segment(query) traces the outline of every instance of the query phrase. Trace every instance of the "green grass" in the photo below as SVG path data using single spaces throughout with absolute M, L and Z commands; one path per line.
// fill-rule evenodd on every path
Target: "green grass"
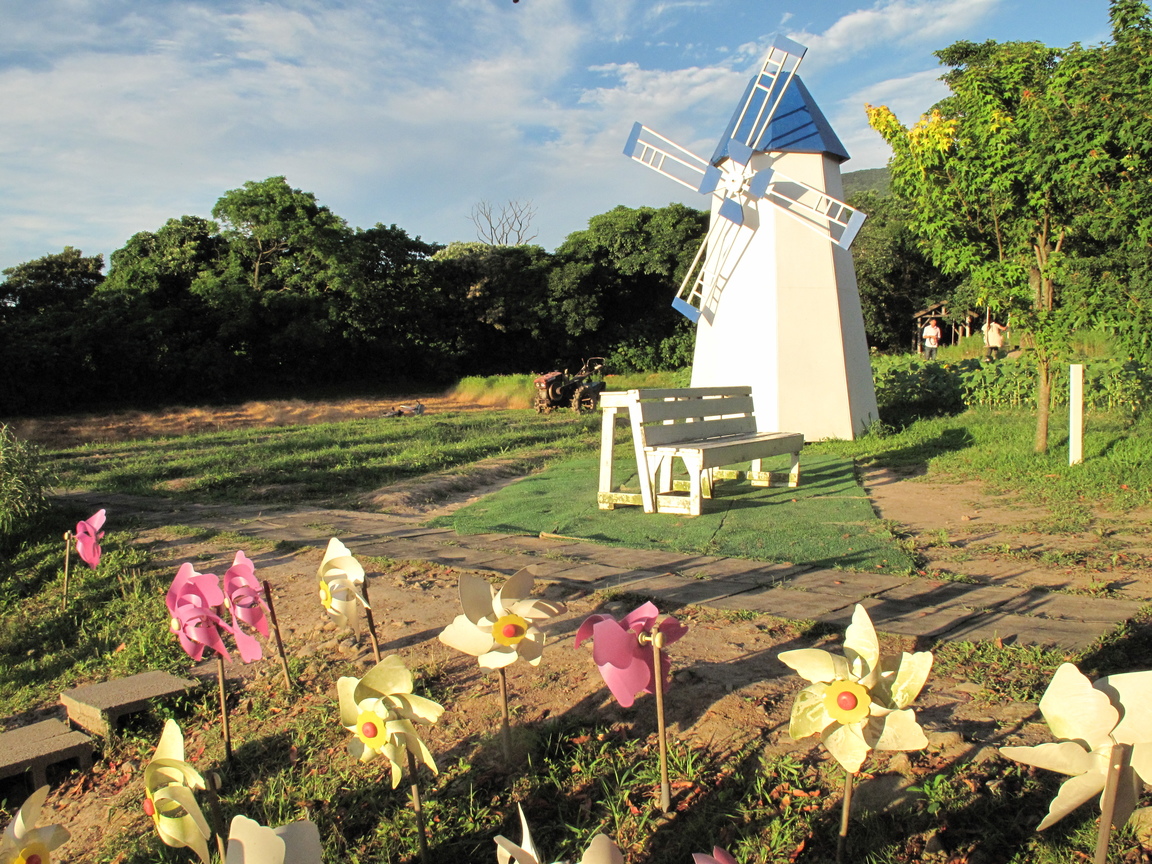
M 337 423 L 232 431 L 193 436 L 85 446 L 51 454 L 63 486 L 109 492 L 171 496 L 190 500 L 249 502 L 256 500 L 289 503 L 320 498 L 337 501 L 393 483 L 435 472 L 463 470 L 481 460 L 497 457 L 524 460 L 525 469 L 541 464 L 547 456 L 585 451 L 595 439 L 598 417 L 569 414 L 539 415 L 527 410 L 437 414 L 408 418 L 375 418 Z
M 578 537 L 609 545 L 757 559 L 882 572 L 910 572 L 913 560 L 875 515 L 855 480 L 852 462 L 822 455 L 803 459 L 801 485 L 796 488 L 753 488 L 744 483 L 721 483 L 699 517 L 689 518 L 672 514 L 645 514 L 640 507 L 624 506 L 611 511 L 599 510 L 596 500 L 598 460 L 587 458 L 569 460 L 525 479 L 435 522 L 463 533 L 499 532 L 537 534 L 543 532 Z M 616 475 L 636 487 L 634 464 L 620 461 Z M 777 465 L 766 464 L 766 470 L 786 470 L 786 457 Z

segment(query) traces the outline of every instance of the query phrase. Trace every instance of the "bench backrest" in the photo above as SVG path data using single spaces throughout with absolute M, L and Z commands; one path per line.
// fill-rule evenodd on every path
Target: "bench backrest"
M 710 388 L 640 389 L 627 391 L 627 401 L 634 427 L 638 428 L 644 446 L 651 447 L 702 441 L 736 435 L 751 434 L 757 432 L 751 387 L 709 387 Z

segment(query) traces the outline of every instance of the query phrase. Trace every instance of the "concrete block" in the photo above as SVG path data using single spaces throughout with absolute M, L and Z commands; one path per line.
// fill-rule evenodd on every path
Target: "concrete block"
M 852 603 L 850 599 L 837 595 L 777 588 L 762 588 L 702 603 L 702 605 L 723 609 L 748 610 L 790 620 L 815 620 L 846 608 L 850 617 Z
M 907 580 L 901 577 L 878 574 L 852 572 L 826 569 L 809 571 L 788 579 L 787 587 L 806 591 L 836 594 L 846 597 L 860 598 L 877 594 L 904 584 Z
M 107 736 L 120 716 L 146 709 L 151 700 L 177 695 L 197 686 L 195 681 L 178 677 L 162 671 L 153 671 L 120 679 L 74 688 L 61 694 L 60 701 L 67 711 L 70 722 L 92 733 Z
M 47 784 L 46 769 L 50 765 L 71 759 L 78 759 L 80 769 L 89 769 L 92 764 L 92 742 L 88 735 L 73 730 L 66 724 L 53 718 L 0 734 L 0 779 L 31 771 L 34 789 Z

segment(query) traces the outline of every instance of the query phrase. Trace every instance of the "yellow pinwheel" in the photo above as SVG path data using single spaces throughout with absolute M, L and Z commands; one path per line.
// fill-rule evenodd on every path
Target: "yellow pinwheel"
M 49 791 L 48 785 L 38 789 L 26 799 L 0 839 L 0 864 L 51 864 L 52 859 L 51 852 L 68 840 L 70 833 L 60 825 L 50 825 L 37 828 L 36 823 Z
M 1064 782 L 1038 830 L 1045 829 L 1104 790 L 1113 747 L 1118 744 L 1132 745 L 1131 760 L 1120 775 L 1112 823 L 1117 829 L 1127 823 L 1139 796 L 1141 779 L 1146 783 L 1152 782 L 1152 714 L 1147 710 L 1152 701 L 1152 672 L 1147 671 L 1108 676 L 1093 683 L 1072 663 L 1064 663 L 1057 669 L 1039 704 L 1041 712 L 1058 741 L 1034 746 L 1008 746 L 999 748 L 1003 755 L 1025 764 L 1069 775 L 1073 778 Z
M 344 544 L 336 538 L 331 538 L 318 570 L 320 602 L 340 627 L 351 627 L 354 631 L 359 628 L 360 610 L 368 605 L 360 589 L 364 582 L 365 572 L 363 567 Z
M 812 684 L 799 692 L 793 705 L 789 733 L 795 740 L 818 733 L 832 756 L 851 774 L 857 773 L 871 750 L 916 750 L 927 746 L 927 739 L 909 706 L 919 693 L 927 679 L 934 658 L 930 652 L 904 653 L 896 665 L 882 663 L 875 630 L 865 608 L 857 604 L 844 639 L 844 657 L 819 649 L 800 649 L 781 653 L 778 658 Z
M 524 568 L 508 579 L 499 590 L 484 580 L 477 577 L 461 574 L 459 582 L 459 594 L 463 611 L 439 635 L 440 641 L 464 653 L 476 656 L 481 667 L 491 669 L 505 667 L 522 658 L 532 665 L 540 664 L 546 635 L 534 624 L 566 611 L 564 605 L 530 597 L 535 578 Z
M 426 765 L 434 774 L 438 772 L 433 757 L 419 736 L 415 724 L 430 726 L 437 722 L 444 710 L 437 702 L 413 694 L 413 676 L 398 655 L 391 655 L 372 668 L 362 679 L 343 677 L 337 681 L 341 723 L 356 736 L 348 744 L 349 752 L 361 761 L 368 761 L 382 755 L 391 762 L 392 787 L 398 786 L 403 773 L 403 761 L 407 751 Z
M 206 788 L 204 778 L 184 760 L 184 744 L 181 730 L 174 720 L 168 719 L 165 724 L 161 738 L 152 759 L 144 769 L 144 778 L 146 798 L 143 806 L 146 813 L 151 817 L 162 842 L 171 847 L 188 847 L 206 864 L 209 862 L 208 841 L 211 831 L 196 801 L 193 790 Z
M 273 829 L 261 825 L 257 822 L 241 815 L 236 815 L 230 825 L 225 864 L 321 864 L 322 848 L 317 827 L 309 820 L 298 821 Z
M 544 864 L 535 848 L 522 807 L 518 806 L 523 838 L 519 846 L 501 835 L 494 838 L 497 848 L 497 856 L 498 864 L 509 864 L 513 861 L 517 864 Z M 597 834 L 593 838 L 578 864 L 623 864 L 623 857 L 617 845 L 605 835 Z

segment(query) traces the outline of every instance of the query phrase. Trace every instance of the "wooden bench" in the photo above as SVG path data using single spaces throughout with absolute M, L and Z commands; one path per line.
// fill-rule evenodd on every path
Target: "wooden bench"
M 611 509 L 620 504 L 640 504 L 646 512 L 665 512 L 700 515 L 703 498 L 711 498 L 715 481 L 747 478 L 753 486 L 797 486 L 799 482 L 799 455 L 805 441 L 801 433 L 757 432 L 750 387 L 714 387 L 710 388 L 648 389 L 606 392 L 601 395 L 602 427 L 600 478 L 597 500 L 600 509 Z M 616 416 L 622 411 L 628 411 L 641 493 L 615 492 L 612 479 L 613 449 Z M 787 453 L 792 459 L 789 473 L 763 471 L 762 459 Z M 675 483 L 672 478 L 673 462 L 679 458 L 688 472 L 687 483 Z M 752 462 L 748 472 L 721 468 L 744 462 Z M 676 493 L 682 489 L 688 492 L 687 496 Z
M 152 700 L 181 694 L 199 685 L 197 681 L 178 677 L 162 671 L 152 671 L 101 683 L 74 688 L 61 694 L 60 702 L 66 709 L 70 722 L 94 734 L 108 737 L 120 716 L 147 709 Z
M 89 769 L 92 765 L 92 741 L 87 735 L 73 730 L 66 724 L 58 720 L 50 719 L 0 734 L 0 779 L 31 771 L 33 789 L 47 784 L 46 773 L 47 766 L 70 759 L 77 759 L 81 769 Z

